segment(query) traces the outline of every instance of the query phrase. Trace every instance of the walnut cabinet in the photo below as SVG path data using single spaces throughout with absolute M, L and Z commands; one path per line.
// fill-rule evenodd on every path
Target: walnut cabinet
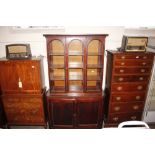
M 106 34 L 92 34 L 86 35 L 44 35 L 46 39 L 47 45 L 48 68 L 49 80 L 49 84 L 50 88 L 47 94 L 48 109 L 48 113 L 50 128 L 101 128 L 103 119 L 103 100 L 104 96 L 102 90 L 102 85 L 104 62 L 104 56 L 105 42 Z
M 45 109 L 45 92 L 42 63 L 42 59 L 40 58 L 31 58 L 33 59 L 23 60 L 13 60 L 1 59 L 0 62 L 0 79 L 2 95 L 2 99 L 4 110 L 6 117 L 8 127 L 14 125 L 14 126 L 19 125 L 34 125 L 45 126 L 46 128 Z

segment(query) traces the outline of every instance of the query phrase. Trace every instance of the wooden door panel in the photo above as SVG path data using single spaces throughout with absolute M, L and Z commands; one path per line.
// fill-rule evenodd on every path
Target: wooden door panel
M 94 99 L 78 99 L 77 102 L 77 126 L 79 127 L 83 127 L 87 126 L 88 128 L 91 127 L 97 127 L 99 122 L 99 114 L 101 106 L 100 106 L 101 101 L 97 99 L 98 100 Z
M 51 102 L 49 104 L 49 111 L 50 115 L 49 116 L 50 122 L 50 126 L 53 127 L 60 128 L 58 127 L 66 128 L 64 127 L 73 128 L 74 126 L 74 116 L 73 118 L 74 112 L 74 100 L 66 99 L 59 99 L 57 100 L 51 100 Z

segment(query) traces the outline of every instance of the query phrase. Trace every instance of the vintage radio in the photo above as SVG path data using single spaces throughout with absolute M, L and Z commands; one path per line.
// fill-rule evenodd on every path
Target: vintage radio
M 128 52 L 145 52 L 146 50 L 148 39 L 148 37 L 132 36 L 123 36 L 121 48 L 121 50 Z
M 10 45 L 6 45 L 6 58 L 9 59 L 27 59 L 31 58 L 32 54 L 31 56 L 30 44 L 8 44 Z

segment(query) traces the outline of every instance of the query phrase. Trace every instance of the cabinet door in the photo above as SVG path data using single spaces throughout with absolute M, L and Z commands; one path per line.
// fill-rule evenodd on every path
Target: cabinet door
M 50 100 L 48 104 L 49 116 L 49 123 L 51 129 L 51 127 L 54 128 L 73 128 L 74 126 L 74 99 L 53 99 L 51 100 Z
M 40 69 L 40 61 L 21 61 L 23 62 L 18 62 L 16 65 L 17 70 L 18 74 L 18 80 L 22 82 L 22 87 L 20 87 L 20 90 L 25 93 L 41 93 L 41 78 L 40 74 L 41 76 Z
M 103 112 L 102 99 L 98 99 L 91 98 L 87 99 L 77 99 L 77 104 L 76 102 L 77 108 L 77 114 L 76 119 L 77 117 L 76 123 L 77 121 L 77 127 L 82 128 L 100 128 L 102 124 L 102 114 Z
M 9 93 L 16 91 L 19 91 L 18 82 L 18 75 L 16 65 L 14 61 L 4 61 L 0 62 L 0 78 L 1 88 L 2 92 Z

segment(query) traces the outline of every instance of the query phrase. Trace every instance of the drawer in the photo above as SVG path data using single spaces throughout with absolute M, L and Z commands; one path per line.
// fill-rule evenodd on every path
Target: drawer
M 133 82 L 148 81 L 149 79 L 149 75 L 117 75 L 119 76 L 115 75 L 114 75 L 112 79 L 112 82 L 122 82 L 120 83 L 125 82 Z
M 119 114 L 110 114 L 108 118 L 108 123 L 119 123 L 125 121 L 137 120 L 141 120 L 142 113 L 141 112 L 139 113 L 125 113 L 121 114 L 123 113 Z
M 35 109 L 27 110 L 23 109 L 19 110 L 15 109 L 6 109 L 6 114 L 7 122 L 10 124 L 16 124 L 16 123 L 20 124 L 24 124 L 39 123 L 44 123 L 44 116 L 43 112 L 39 109 Z
M 122 59 L 120 60 L 128 59 L 132 59 L 139 60 L 140 59 L 147 60 L 150 59 L 148 60 L 152 59 L 153 61 L 153 55 L 149 54 L 148 55 L 146 54 L 141 53 L 143 54 L 138 53 L 136 54 L 130 53 L 132 54 L 123 54 L 115 55 L 115 59 Z
M 110 106 L 109 112 L 112 113 L 120 113 L 123 112 L 121 113 L 125 112 L 123 113 L 134 112 L 142 112 L 143 110 L 144 104 L 134 103 L 130 104 L 132 103 L 127 103 L 125 104 L 114 104 Z
M 126 92 L 130 91 L 128 92 L 133 91 L 145 91 L 147 88 L 147 83 L 122 83 L 118 84 L 120 83 L 116 84 L 113 83 L 111 87 L 111 91 L 114 92 L 124 92 L 128 91 Z
M 115 68 L 114 69 L 114 74 L 149 74 L 151 69 L 152 68 L 147 67 L 143 67 L 139 68 L 140 67 L 134 68 L 130 67 L 132 68 L 122 67 L 117 67 Z
M 3 104 L 7 120 L 8 123 L 10 124 L 14 124 L 14 125 L 18 124 L 22 125 L 27 124 L 27 125 L 32 124 L 32 126 L 34 122 L 34 124 L 41 124 L 45 123 L 44 116 L 44 110 L 42 98 L 42 94 L 41 96 L 26 96 L 23 95 L 16 97 L 13 95 L 11 96 L 10 94 L 9 96 L 5 95 L 3 97 Z
M 147 67 L 152 66 L 153 63 L 152 60 L 136 60 L 132 59 L 130 60 L 117 60 L 114 62 L 115 66 L 149 66 Z
M 31 97 L 30 99 L 26 98 L 20 98 L 16 100 L 9 98 L 4 97 L 3 100 L 3 104 L 5 109 L 11 109 L 9 108 L 14 109 L 20 109 L 18 110 L 23 109 L 30 109 L 41 108 L 42 110 L 43 106 L 42 99 L 40 98 L 34 98 L 32 103 L 32 101 Z
M 113 93 L 111 96 L 111 102 L 118 102 L 116 103 L 121 102 L 131 102 L 140 101 L 144 101 L 145 99 L 145 93 L 144 93 L 138 92 L 140 93 L 130 93 L 130 95 L 127 94 L 129 93 L 123 93 L 125 94 L 121 93 Z

